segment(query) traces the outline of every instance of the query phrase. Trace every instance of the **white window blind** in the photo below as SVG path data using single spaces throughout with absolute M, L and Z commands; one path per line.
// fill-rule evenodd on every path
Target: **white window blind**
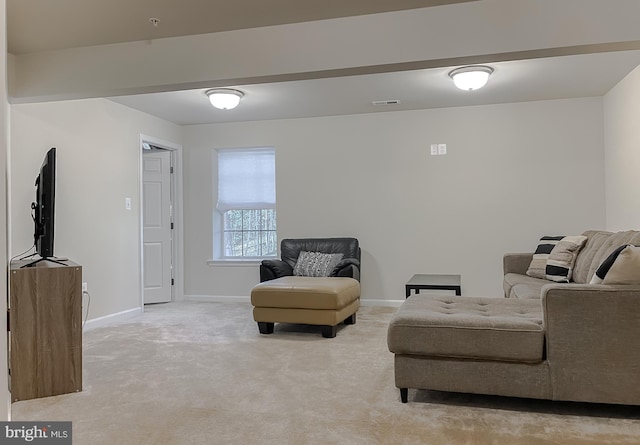
M 233 209 L 266 209 L 275 208 L 276 201 L 275 186 L 275 150 L 271 148 L 258 148 L 256 149 L 224 149 L 218 150 L 218 196 L 217 209 L 222 212 Z

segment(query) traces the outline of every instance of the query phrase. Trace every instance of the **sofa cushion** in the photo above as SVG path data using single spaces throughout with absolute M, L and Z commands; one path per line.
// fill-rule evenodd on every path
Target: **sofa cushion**
M 436 295 L 428 297 L 417 295 L 406 300 L 391 320 L 388 332 L 388 345 L 391 352 L 419 356 L 425 356 L 538 363 L 543 361 L 544 331 L 542 324 L 542 310 L 540 300 L 519 300 L 509 299 Z
M 626 244 L 640 245 L 640 231 L 630 231 L 632 230 L 613 233 L 601 231 L 589 231 L 582 233 L 589 238 L 578 256 L 574 268 L 574 281 L 578 283 L 589 283 L 595 272 L 605 259 L 617 248 Z
M 344 307 L 359 299 L 360 295 L 360 283 L 356 280 L 351 278 L 337 277 L 322 278 L 318 277 L 301 277 L 287 276 L 261 283 L 253 287 L 251 294 L 251 302 L 254 307 L 305 309 L 336 310 Z
M 589 284 L 602 284 L 603 281 L 606 275 L 622 250 L 626 248 L 629 245 L 623 245 L 614 250 L 599 266 L 591 279 Z
M 556 245 L 564 236 L 543 236 L 540 240 L 534 253 L 533 258 L 526 273 L 529 276 L 536 278 L 545 279 L 546 277 L 546 270 L 547 260 L 553 249 Z
M 595 273 L 590 282 L 592 284 L 640 284 L 640 248 L 632 245 L 624 245 L 616 249 L 609 257 L 605 259 Z
M 542 286 L 549 283 L 549 281 L 541 280 L 540 279 L 541 283 L 524 283 L 518 284 L 512 287 L 510 295 L 510 298 L 523 299 L 540 299 L 541 297 Z
M 578 236 L 567 236 L 563 238 L 553 248 L 546 262 L 546 279 L 556 282 L 565 282 L 567 283 L 571 281 L 573 269 L 577 255 L 588 238 L 579 234 Z
M 520 274 L 516 273 L 509 273 L 504 276 L 503 282 L 503 286 L 505 293 L 505 297 L 510 298 L 517 298 L 517 295 L 512 292 L 512 289 L 516 286 L 523 284 L 538 289 L 538 299 L 540 296 L 540 290 L 545 284 L 549 284 L 549 280 L 535 278 Z
M 343 259 L 343 253 L 328 253 L 301 251 L 293 269 L 293 273 L 295 276 L 318 277 L 328 277 L 332 272 L 336 265 Z
M 581 234 L 587 236 L 587 240 L 578 255 L 575 262 L 573 272 L 573 281 L 580 284 L 587 284 L 591 278 L 590 269 L 595 257 L 602 246 L 612 234 L 611 232 L 590 230 Z
M 358 239 L 354 238 L 298 238 L 296 239 L 283 239 L 281 242 L 281 259 L 293 267 L 294 267 L 301 251 L 332 253 L 342 253 L 344 258 L 352 258 L 360 260 L 360 249 Z

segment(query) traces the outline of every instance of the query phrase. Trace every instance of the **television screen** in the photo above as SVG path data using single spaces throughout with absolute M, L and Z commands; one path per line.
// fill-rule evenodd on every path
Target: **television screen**
M 56 148 L 51 148 L 46 155 L 36 181 L 36 201 L 33 206 L 35 211 L 34 213 L 35 227 L 34 235 L 37 254 L 44 259 L 54 256 L 54 234 L 55 212 L 56 164 Z
M 67 259 L 54 257 L 54 240 L 56 185 L 56 148 L 52 147 L 46 154 L 38 175 L 35 180 L 36 194 L 36 201 L 31 204 L 33 220 L 34 220 L 34 243 L 37 253 L 41 258 L 30 262 L 20 267 L 32 267 L 43 261 L 53 262 L 67 266 L 64 262 Z
M 41 230 L 39 236 L 36 240 L 36 252 L 43 258 L 48 258 L 53 256 L 53 240 L 55 217 L 56 191 L 56 151 L 55 147 L 47 152 L 41 167 L 37 182 L 39 182 L 37 190 L 37 201 L 40 219 L 39 224 Z

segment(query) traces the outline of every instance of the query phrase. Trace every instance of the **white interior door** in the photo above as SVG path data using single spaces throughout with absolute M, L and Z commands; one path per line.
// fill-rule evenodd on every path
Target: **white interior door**
M 152 150 L 143 152 L 143 262 L 144 300 L 145 304 L 171 301 L 172 271 L 172 226 L 171 203 L 171 153 L 167 150 Z

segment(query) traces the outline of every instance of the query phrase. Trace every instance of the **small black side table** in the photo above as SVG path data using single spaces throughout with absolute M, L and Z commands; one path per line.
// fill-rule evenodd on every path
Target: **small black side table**
M 461 284 L 460 275 L 446 275 L 424 274 L 416 274 L 405 284 L 406 292 L 406 299 L 411 295 L 411 290 L 414 290 L 417 295 L 421 289 L 438 290 L 453 290 L 457 296 L 461 295 Z

